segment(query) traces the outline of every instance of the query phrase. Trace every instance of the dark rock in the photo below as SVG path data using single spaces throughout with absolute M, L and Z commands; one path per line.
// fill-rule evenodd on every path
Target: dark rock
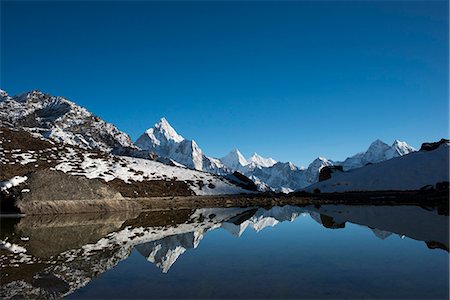
M 233 172 L 235 173 L 225 176 L 226 180 L 227 179 L 232 183 L 238 186 L 247 190 L 255 191 L 259 190 L 258 189 L 255 183 L 250 179 L 248 177 L 237 171 Z
M 326 215 L 320 214 L 320 218 L 323 226 L 330 229 L 336 229 L 345 228 L 345 222 L 343 223 L 339 223 L 335 222 L 334 218 Z
M 319 182 L 326 180 L 331 178 L 332 174 L 338 172 L 343 172 L 343 167 L 341 166 L 325 166 L 320 170 L 319 177 Z
M 436 149 L 443 144 L 449 143 L 450 141 L 450 140 L 442 138 L 440 141 L 436 142 L 427 143 L 423 143 L 421 146 L 420 151 L 431 151 Z
M 450 186 L 450 183 L 447 181 L 442 181 L 444 182 L 440 182 L 436 183 L 436 190 L 441 191 L 448 191 Z
M 426 244 L 429 249 L 441 249 L 446 251 L 449 252 L 449 248 L 448 245 L 443 244 L 439 242 L 431 241 L 425 241 Z

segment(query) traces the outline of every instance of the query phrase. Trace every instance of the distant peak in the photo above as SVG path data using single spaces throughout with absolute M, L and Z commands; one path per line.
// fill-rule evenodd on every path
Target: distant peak
M 249 159 L 249 161 L 254 163 L 255 165 L 263 167 L 271 167 L 276 163 L 278 162 L 271 158 L 265 158 L 259 155 L 255 152 L 254 153 Z
M 23 94 L 26 95 L 29 97 L 37 96 L 41 96 L 45 95 L 42 91 L 38 90 L 32 90 Z
M 170 125 L 166 118 L 165 117 L 161 117 L 161 118 L 158 123 L 158 124 L 162 124 L 167 126 L 171 126 Z
M 291 170 L 295 170 L 298 169 L 296 165 L 291 162 L 288 162 L 288 166 Z
M 330 161 L 326 158 L 324 157 L 320 157 L 320 156 L 315 159 L 314 160 L 311 164 L 316 163 L 327 163 Z
M 371 143 L 371 145 L 382 144 L 386 144 L 384 142 L 379 139 L 376 139 L 375 141 Z
M 398 140 L 397 138 L 393 143 L 392 146 L 409 146 L 406 142 Z
M 244 166 L 248 164 L 248 162 L 242 154 L 237 148 L 234 148 L 233 150 L 229 152 L 226 156 L 220 159 L 222 163 L 229 167 L 233 169 L 237 168 L 240 164 L 240 166 Z
M 19 102 L 25 102 L 31 99 L 39 99 L 46 95 L 42 92 L 38 90 L 30 90 L 32 91 L 25 92 L 14 97 L 15 100 Z
M 165 141 L 172 141 L 176 143 L 181 143 L 185 139 L 175 131 L 175 130 L 169 123 L 166 118 L 162 117 L 153 127 L 146 130 L 145 135 L 151 139 L 154 144 L 159 145 Z
M 255 152 L 254 152 L 251 157 L 254 158 L 252 157 L 257 158 L 263 158 Z
M 146 131 L 148 135 L 153 135 L 155 131 L 160 133 L 161 134 L 168 140 L 172 140 L 178 143 L 183 141 L 185 139 L 180 135 L 175 131 L 175 130 L 169 123 L 165 117 L 162 117 L 154 126 L 154 127 L 149 129 Z
M 411 146 L 407 143 L 403 141 L 397 139 L 393 142 L 392 146 L 400 155 L 404 155 L 409 153 L 411 152 L 418 151 L 413 147 Z

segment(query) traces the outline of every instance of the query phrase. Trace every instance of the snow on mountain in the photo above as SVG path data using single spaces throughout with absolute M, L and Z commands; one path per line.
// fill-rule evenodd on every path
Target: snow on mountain
M 318 182 L 320 170 L 324 167 L 333 165 L 333 162 L 327 159 L 322 157 L 318 157 L 312 162 L 304 172 L 305 176 L 304 177 L 304 182 L 301 183 L 301 188 L 305 187 L 314 183 Z
M 55 169 L 72 175 L 79 175 L 84 176 L 90 179 L 97 178 L 102 179 L 106 182 L 117 179 L 123 180 L 125 183 L 146 181 L 151 180 L 176 180 L 186 182 L 191 190 L 197 195 L 214 195 L 233 194 L 248 193 L 250 192 L 237 186 L 220 176 L 181 167 L 169 166 L 152 160 L 129 157 L 124 157 L 112 155 L 105 157 L 99 157 L 92 153 L 85 153 L 78 155 L 75 153 L 68 153 L 59 164 L 55 166 Z
M 236 149 L 231 152 L 220 161 L 229 168 L 240 172 L 253 180 L 262 191 L 269 190 L 280 192 L 289 192 L 304 188 L 319 181 L 318 180 L 320 171 L 324 166 L 339 165 L 343 165 L 344 170 L 348 170 L 361 167 L 371 163 L 376 163 L 396 157 L 402 156 L 415 151 L 415 149 L 404 142 L 397 140 L 390 146 L 378 139 L 370 145 L 367 151 L 360 153 L 348 158 L 343 162 L 335 162 L 322 157 L 316 158 L 306 169 L 300 168 L 289 162 L 277 162 L 271 158 L 265 159 L 256 154 L 247 159 Z
M 194 140 L 188 140 L 178 134 L 165 118 L 162 119 L 138 138 L 134 145 L 128 135 L 81 107 L 63 97 L 55 97 L 38 91 L 34 91 L 11 97 L 4 91 L 0 89 L 0 125 L 21 128 L 51 140 L 88 149 L 93 149 L 125 155 L 140 157 L 148 157 L 148 152 L 152 152 L 176 165 L 180 164 L 189 168 L 215 174 L 224 175 L 238 171 L 253 180 L 260 190 L 271 190 L 288 192 L 303 188 L 318 181 L 319 172 L 324 166 L 335 165 L 342 165 L 345 171 L 361 167 L 371 163 L 376 163 L 411 153 L 416 150 L 406 143 L 397 140 L 390 146 L 379 140 L 372 143 L 367 151 L 355 155 L 342 162 L 333 162 L 324 158 L 317 158 L 305 169 L 301 169 L 289 162 L 278 162 L 271 158 L 265 158 L 255 153 L 247 160 L 236 148 L 220 160 L 206 156 Z M 140 152 L 139 148 L 145 151 Z
M 271 158 L 265 158 L 261 156 L 256 153 L 253 154 L 250 158 L 246 159 L 239 150 L 236 148 L 233 150 L 224 157 L 220 159 L 223 165 L 234 171 L 239 171 L 242 173 L 246 173 L 256 168 L 267 168 L 272 166 L 278 162 Z
M 21 128 L 30 132 L 38 134 L 42 137 L 67 144 L 81 147 L 87 149 L 95 149 L 108 152 L 122 148 L 134 148 L 133 144 L 129 136 L 125 133 L 119 130 L 113 125 L 94 115 L 84 108 L 79 106 L 63 97 L 57 97 L 46 94 L 36 90 L 12 97 L 9 96 L 5 91 L 1 90 L 0 95 L 0 125 Z
M 423 150 L 414 152 L 407 155 L 395 157 L 385 161 L 374 164 L 370 164 L 347 172 L 340 172 L 334 173 L 330 179 L 309 186 L 306 190 L 311 191 L 318 189 L 322 192 L 370 191 L 393 190 L 417 190 L 428 185 L 434 185 L 440 182 L 449 181 L 449 142 L 441 144 L 436 150 L 428 151 Z M 379 143 L 381 147 L 386 148 Z
M 366 165 L 370 163 L 376 163 L 391 159 L 395 157 L 399 157 L 411 153 L 417 150 L 410 146 L 405 142 L 395 140 L 391 146 L 377 139 L 369 147 L 367 151 L 359 153 L 353 156 L 348 158 L 342 162 L 335 162 L 334 165 L 342 165 L 344 170 L 345 171 L 361 167 Z
M 241 171 L 246 170 L 245 166 L 249 164 L 249 163 L 237 148 L 233 150 L 224 157 L 220 159 L 221 163 L 230 169 L 234 171 Z
M 261 156 L 256 153 L 254 153 L 250 158 L 248 161 L 253 164 L 257 167 L 270 167 L 277 163 L 275 160 L 269 157 L 270 158 L 265 158 Z
M 267 185 L 273 190 L 277 191 L 290 192 L 300 188 L 304 180 L 304 171 L 293 164 L 289 162 L 286 163 L 278 162 L 271 167 L 265 168 L 256 168 L 249 173 L 250 176 L 254 181 L 256 178 Z
M 238 149 L 235 149 L 220 160 L 225 166 L 234 171 L 238 171 L 245 175 L 255 182 L 260 191 L 274 190 L 273 191 L 288 193 L 307 186 L 318 181 L 319 170 L 324 166 L 330 165 L 331 162 L 323 158 L 318 158 L 305 170 L 299 168 L 290 162 L 278 162 L 271 158 L 264 158 L 255 153 L 247 160 Z
M 165 118 L 161 118 L 161 120 L 143 134 L 136 140 L 135 145 L 143 150 L 151 151 L 159 156 L 169 158 L 191 169 L 200 170 L 217 174 L 225 174 L 229 173 L 220 161 L 206 156 L 194 140 L 187 140 L 177 133 Z
M 337 164 L 343 166 L 346 171 L 363 166 L 369 163 L 375 163 L 407 154 L 416 150 L 404 142 L 396 140 L 391 147 L 379 140 L 372 143 L 367 151 L 348 158 L 343 162 L 336 162 L 320 157 L 315 160 L 305 169 L 301 169 L 289 162 L 278 162 L 271 158 L 265 158 L 255 153 L 250 158 L 246 159 L 239 150 L 235 149 L 220 159 L 216 159 L 206 156 L 194 141 L 184 139 L 170 125 L 164 117 L 137 139 L 136 145 L 144 150 L 152 151 L 159 156 L 169 158 L 189 168 L 224 175 L 237 171 L 252 179 L 261 191 L 273 190 L 279 192 L 289 192 L 303 188 L 318 182 L 319 173 L 323 167 Z

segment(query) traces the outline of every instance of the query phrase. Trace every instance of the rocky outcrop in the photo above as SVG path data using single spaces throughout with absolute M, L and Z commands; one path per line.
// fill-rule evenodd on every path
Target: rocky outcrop
M 26 181 L 5 191 L 1 191 L 1 205 L 2 211 L 11 212 L 20 212 L 28 215 L 39 214 L 68 213 L 79 213 L 103 211 L 112 211 L 137 210 L 141 208 L 137 203 L 125 200 L 119 192 L 112 188 L 103 181 L 99 179 L 89 179 L 85 177 L 69 175 L 62 172 L 47 169 L 34 172 L 29 174 Z
M 431 151 L 436 149 L 442 145 L 442 144 L 446 144 L 450 143 L 450 140 L 442 138 L 440 141 L 436 142 L 430 142 L 432 143 L 427 142 L 422 144 L 420 150 L 421 151 Z
M 232 175 L 225 176 L 230 182 L 247 190 L 253 191 L 257 191 L 258 189 L 257 185 L 250 179 L 248 177 L 237 171 L 236 171 L 231 174 Z
M 343 172 L 343 167 L 341 166 L 324 166 L 320 171 L 318 181 L 319 179 L 319 182 L 329 179 L 330 179 L 332 174 L 338 172 Z

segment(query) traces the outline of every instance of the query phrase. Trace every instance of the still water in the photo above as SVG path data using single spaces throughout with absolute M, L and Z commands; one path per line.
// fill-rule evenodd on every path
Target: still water
M 1 219 L 1 240 L 6 242 L 0 252 L 2 298 L 45 298 L 66 297 L 70 299 L 117 298 L 237 298 L 390 298 L 449 298 L 448 212 L 413 206 L 360 206 L 324 205 L 299 207 L 295 206 L 238 208 L 212 208 L 158 212 L 45 216 Z

